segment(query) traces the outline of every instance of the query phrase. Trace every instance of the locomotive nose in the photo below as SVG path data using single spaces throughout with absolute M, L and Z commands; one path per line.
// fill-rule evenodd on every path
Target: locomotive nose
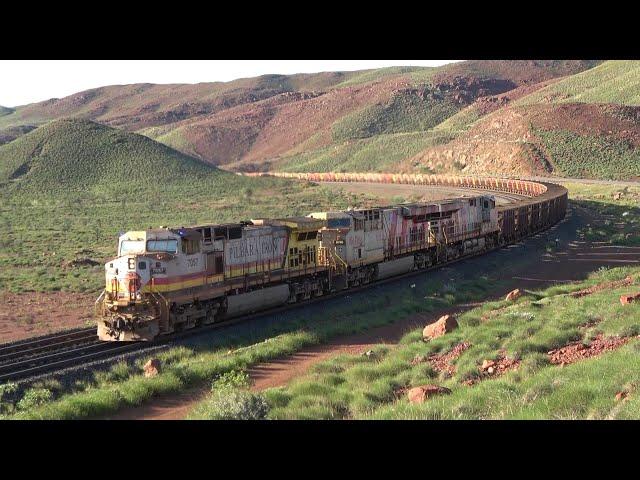
M 106 289 L 111 298 L 115 300 L 127 300 L 132 301 L 141 299 L 141 289 L 144 283 L 144 279 L 139 270 L 138 260 L 135 255 L 121 258 L 114 262 L 111 262 L 106 265 Z
M 131 300 L 136 299 L 140 299 L 141 295 L 139 291 L 141 287 L 141 282 L 140 275 L 135 272 L 127 272 L 125 278 L 125 284 L 127 288 L 128 293 Z

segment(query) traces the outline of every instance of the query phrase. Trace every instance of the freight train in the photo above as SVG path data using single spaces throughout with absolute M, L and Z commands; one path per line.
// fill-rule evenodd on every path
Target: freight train
M 267 219 L 261 218 L 243 222 L 131 231 L 119 236 L 118 256 L 105 264 L 106 286 L 96 303 L 99 339 L 106 341 L 149 341 L 157 337 L 286 304 L 295 303 L 394 276 L 431 267 L 502 246 L 549 227 L 565 217 L 568 191 L 559 185 L 513 180 L 409 175 L 351 174 L 277 174 L 307 180 L 360 181 L 440 185 L 502 191 L 524 195 L 523 199 L 512 204 L 496 207 L 495 197 L 488 193 L 426 203 L 409 203 L 384 207 L 312 213 L 303 217 Z

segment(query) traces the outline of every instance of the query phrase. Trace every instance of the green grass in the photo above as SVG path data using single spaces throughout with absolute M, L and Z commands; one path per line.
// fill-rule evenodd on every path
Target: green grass
M 587 103 L 614 103 L 628 105 L 640 105 L 640 61 L 607 61 L 593 68 L 561 80 L 517 101 L 516 105 L 524 105 L 536 103 L 543 103 L 548 99 L 556 103 L 578 102 Z
M 367 70 L 356 72 L 348 79 L 334 86 L 334 88 L 339 88 L 364 84 L 384 79 L 388 77 L 397 76 L 405 76 L 408 74 L 425 74 L 425 72 L 430 72 L 437 69 L 432 67 L 393 66 L 391 67 L 377 69 Z
M 567 183 L 573 202 L 581 208 L 587 209 L 598 219 L 579 229 L 577 233 L 580 237 L 588 241 L 609 242 L 616 245 L 631 246 L 640 246 L 640 210 L 638 206 L 640 199 L 640 187 L 618 187 L 591 185 L 587 188 L 575 184 Z M 612 202 L 613 197 L 618 199 Z
M 48 124 L 0 148 L 0 187 L 0 290 L 98 292 L 104 283 L 102 263 L 113 257 L 119 232 L 163 225 L 192 225 L 197 223 L 235 221 L 257 217 L 306 214 L 319 209 L 345 208 L 361 201 L 353 196 L 337 195 L 326 188 L 274 178 L 249 178 L 221 171 L 142 136 L 113 129 L 90 122 L 63 120 Z M 72 260 L 88 257 L 100 263 L 96 266 L 64 267 Z
M 382 134 L 401 133 L 429 130 L 457 112 L 461 107 L 441 94 L 437 89 L 433 89 L 428 86 L 422 86 L 421 89 L 424 94 L 422 98 L 416 94 L 406 93 L 394 95 L 388 103 L 380 105 L 371 105 L 343 117 L 332 125 L 332 135 L 334 142 L 338 142 L 352 139 L 369 137 Z
M 104 281 L 104 270 L 102 264 L 115 255 L 119 232 L 163 225 L 190 225 L 208 222 L 220 223 L 267 216 L 298 215 L 321 209 L 341 209 L 361 203 L 358 197 L 336 194 L 328 188 L 270 178 L 255 179 L 225 174 L 214 180 L 198 183 L 185 182 L 180 184 L 164 186 L 162 190 L 132 187 L 130 191 L 113 196 L 108 193 L 61 193 L 56 196 L 32 196 L 24 193 L 16 194 L 9 189 L 0 189 L 0 232 L 0 290 L 21 291 L 45 291 L 98 292 Z M 63 267 L 71 260 L 87 257 L 99 262 L 97 266 Z
M 214 168 L 140 135 L 122 131 L 84 120 L 57 120 L 39 128 L 0 148 L 0 182 L 11 183 L 16 190 L 57 195 L 71 190 L 109 192 L 115 187 L 119 189 L 133 186 L 139 188 L 155 188 L 188 178 L 196 182 L 214 179 L 221 173 Z
M 12 108 L 1 106 L 0 107 L 0 117 L 13 113 L 14 109 Z
M 601 136 L 578 135 L 568 131 L 534 129 L 534 133 L 539 137 L 555 167 L 554 174 L 571 177 L 607 179 L 629 180 L 635 177 L 640 177 L 640 151 L 628 142 Z
M 433 128 L 433 132 L 438 132 L 447 133 L 453 135 L 457 135 L 466 132 L 471 126 L 475 122 L 481 118 L 486 118 L 480 115 L 475 105 L 470 105 L 451 116 L 446 119 Z
M 580 338 L 587 341 L 598 333 L 617 335 L 638 334 L 635 322 L 640 311 L 640 305 L 621 306 L 617 297 L 630 288 L 607 291 L 576 299 L 564 294 L 595 284 L 635 274 L 637 288 L 640 268 L 620 268 L 600 271 L 585 282 L 554 287 L 538 292 L 531 292 L 513 304 L 505 301 L 489 302 L 460 316 L 458 330 L 424 344 L 420 329 L 406 334 L 395 349 L 379 345 L 371 357 L 344 355 L 316 365 L 311 373 L 285 387 L 264 391 L 271 408 L 269 415 L 273 419 L 368 418 L 384 419 L 487 418 L 607 418 L 616 406 L 614 394 L 640 380 L 639 344 L 636 340 L 616 352 L 562 369 L 549 365 L 545 352 Z M 457 370 L 452 377 L 436 373 L 427 362 L 411 366 L 414 356 L 445 352 L 461 341 L 471 342 L 472 347 L 462 353 L 455 363 Z M 508 357 L 520 359 L 520 367 L 498 379 L 488 379 L 470 387 L 460 383 L 465 380 L 478 378 L 483 359 L 495 359 L 502 349 Z M 434 398 L 421 405 L 413 405 L 393 394 L 396 389 L 434 382 L 449 387 L 454 394 Z M 613 412 L 613 416 L 639 418 L 638 402 Z M 582 328 L 589 321 L 600 322 L 594 327 Z
M 311 314 L 303 312 L 296 316 L 270 323 L 264 323 L 211 339 L 196 348 L 177 347 L 156 355 L 161 360 L 162 370 L 157 377 L 143 378 L 142 367 L 148 358 L 141 358 L 128 368 L 116 363 L 109 371 L 95 373 L 93 378 L 69 390 L 56 392 L 53 399 L 22 409 L 10 406 L 4 407 L 7 418 L 28 419 L 68 419 L 94 417 L 114 412 L 126 406 L 138 405 L 152 397 L 215 381 L 214 388 L 238 386 L 242 382 L 234 372 L 243 371 L 256 364 L 289 355 L 306 347 L 324 342 L 338 335 L 350 334 L 390 323 L 419 311 L 428 311 L 484 297 L 495 284 L 489 284 L 485 277 L 462 281 L 455 292 L 445 292 L 441 283 L 430 282 L 425 289 L 410 289 L 398 285 L 384 295 L 371 297 L 355 304 L 340 304 L 327 307 L 324 311 Z M 194 414 L 205 416 L 208 406 Z
M 427 132 L 414 132 L 412 133 L 386 134 L 369 138 L 347 141 L 284 158 L 278 168 L 284 171 L 316 172 L 321 171 L 333 171 L 337 172 L 356 171 L 372 171 L 387 172 L 400 162 L 415 155 L 426 148 L 448 142 L 451 138 L 448 134 Z
M 139 133 L 149 137 L 156 141 L 175 149 L 188 155 L 197 156 L 192 144 L 187 140 L 183 134 L 183 127 L 174 127 L 171 125 L 166 126 L 154 127 L 140 131 Z
M 23 125 L 21 126 L 13 127 L 9 127 L 0 129 L 0 146 L 10 142 L 23 135 L 31 131 L 37 127 L 33 125 Z

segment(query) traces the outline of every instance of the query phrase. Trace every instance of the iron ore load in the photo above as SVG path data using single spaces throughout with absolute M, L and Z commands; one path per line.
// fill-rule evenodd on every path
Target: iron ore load
M 385 207 L 329 212 L 315 212 L 303 217 L 271 219 L 262 218 L 233 224 L 212 224 L 175 228 L 162 227 L 143 231 L 131 231 L 119 236 L 118 256 L 105 264 L 106 286 L 96 304 L 99 339 L 107 341 L 141 341 L 282 305 L 300 302 L 319 296 L 438 265 L 496 248 L 548 227 L 564 217 L 566 208 L 566 189 L 546 183 L 543 192 L 533 192 L 529 198 L 505 207 L 497 207 L 493 195 L 475 195 L 429 203 L 411 203 Z

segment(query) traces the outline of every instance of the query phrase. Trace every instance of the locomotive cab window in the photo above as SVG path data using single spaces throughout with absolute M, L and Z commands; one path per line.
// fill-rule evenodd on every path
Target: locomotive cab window
M 211 227 L 206 227 L 201 230 L 201 234 L 203 235 L 203 242 L 206 244 L 210 244 L 212 241 L 212 231 Z
M 173 239 L 167 240 L 151 240 L 147 241 L 146 247 L 148 252 L 156 252 L 177 253 L 177 240 Z
M 187 239 L 182 239 L 181 248 L 182 246 L 182 253 L 188 255 L 199 253 L 200 249 L 199 240 Z
M 124 255 L 130 253 L 144 253 L 144 240 L 122 240 L 120 246 L 120 255 Z
M 301 257 L 302 253 L 299 254 L 297 246 L 289 249 L 289 268 L 298 267 L 301 262 Z

